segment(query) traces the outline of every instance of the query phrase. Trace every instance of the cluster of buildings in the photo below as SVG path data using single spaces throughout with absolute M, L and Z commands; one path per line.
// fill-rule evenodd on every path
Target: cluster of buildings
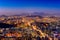
M 60 40 L 60 20 L 59 22 L 60 18 L 54 17 L 43 17 L 41 18 L 37 16 L 36 17 L 32 17 L 20 16 L 9 16 L 7 17 L 0 17 L 0 23 L 9 24 L 9 25 L 13 25 L 13 27 L 1 28 L 0 26 L 0 39 L 3 40 L 38 40 L 42 39 L 40 40 L 44 39 L 47 40 L 45 39 L 49 40 Z M 6 26 L 5 25 L 5 27 L 6 27 Z M 47 38 L 45 38 L 45 37 L 46 37 Z

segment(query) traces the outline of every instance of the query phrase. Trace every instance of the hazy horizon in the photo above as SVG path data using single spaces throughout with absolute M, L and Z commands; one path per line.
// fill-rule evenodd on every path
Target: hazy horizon
M 38 12 L 42 12 L 50 14 L 53 14 L 60 15 L 60 1 L 54 0 L 56 1 L 51 0 L 47 1 L 48 0 L 28 0 L 30 1 L 26 0 L 8 0 L 10 1 L 6 0 L 0 0 L 0 15 L 13 15 L 23 13 L 29 13 Z

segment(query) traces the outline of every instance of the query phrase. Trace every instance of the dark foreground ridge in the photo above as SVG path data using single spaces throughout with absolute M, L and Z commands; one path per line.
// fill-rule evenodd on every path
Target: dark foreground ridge
M 2 23 L 0 23 L 0 28 L 9 28 L 14 27 L 14 25 Z

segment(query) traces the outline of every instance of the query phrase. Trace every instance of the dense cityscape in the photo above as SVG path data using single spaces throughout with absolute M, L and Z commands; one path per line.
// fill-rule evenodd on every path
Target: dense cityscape
M 47 17 L 39 16 L 4 16 L 0 17 L 0 40 L 60 40 L 60 17 L 50 16 L 52 17 L 46 16 Z
M 60 40 L 60 0 L 0 0 L 0 40 Z

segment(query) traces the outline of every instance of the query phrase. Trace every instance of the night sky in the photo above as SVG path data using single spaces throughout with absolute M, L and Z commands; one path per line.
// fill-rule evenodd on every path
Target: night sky
M 50 14 L 54 13 L 58 13 L 59 15 L 60 11 L 60 1 L 56 0 L 0 0 L 0 15 L 5 14 L 9 14 L 7 15 L 14 14 L 25 13 L 26 11 L 26 13 L 39 12 L 52 13 Z

